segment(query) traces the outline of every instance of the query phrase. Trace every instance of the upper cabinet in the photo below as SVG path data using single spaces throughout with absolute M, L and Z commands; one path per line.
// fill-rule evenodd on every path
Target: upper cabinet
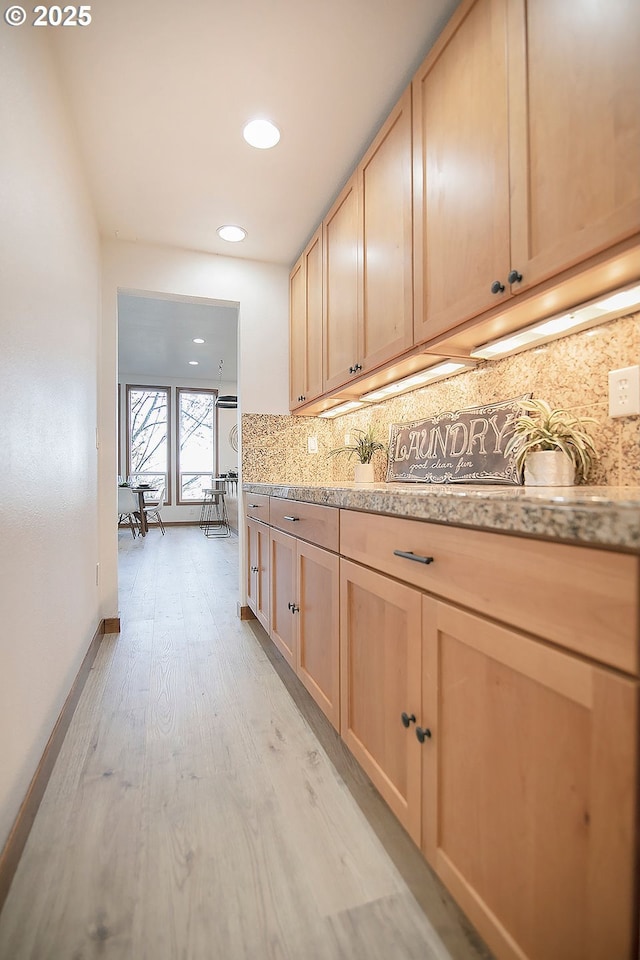
M 446 31 L 414 78 L 414 129 L 415 307 L 417 343 L 429 340 L 640 231 L 640 85 L 636 52 L 640 44 L 640 6 L 633 0 L 594 0 L 588 4 L 550 0 L 464 0 Z
M 412 196 L 412 136 L 411 91 L 409 87 L 394 109 L 358 167 L 359 206 L 361 247 L 359 263 L 362 303 L 360 361 L 366 371 L 398 355 L 413 345 Z
M 325 248 L 325 390 L 331 390 L 399 355 L 413 345 L 412 244 L 412 148 L 411 93 L 409 88 L 394 109 L 365 155 L 356 172 L 342 192 L 324 222 Z
M 509 265 L 509 131 L 507 77 L 507 0 L 479 0 L 462 5 L 453 32 L 440 42 L 414 79 L 414 142 L 416 175 L 414 188 L 415 244 L 415 299 L 416 341 L 425 341 L 451 328 L 458 322 L 491 308 L 504 294 Z
M 322 226 L 316 232 L 291 272 L 290 279 L 290 404 L 291 410 L 319 396 L 323 389 L 323 354 L 322 335 L 323 267 Z
M 588 2 L 547 0 L 512 0 L 509 5 L 509 46 L 511 173 L 511 267 L 522 275 L 521 288 L 529 287 L 640 231 L 640 4 L 635 0 L 592 0 Z
M 357 178 L 353 176 L 342 191 L 324 221 L 324 389 L 327 391 L 340 386 L 356 373 L 354 369 L 358 362 L 360 317 L 360 298 L 358 288 L 358 242 L 359 226 Z

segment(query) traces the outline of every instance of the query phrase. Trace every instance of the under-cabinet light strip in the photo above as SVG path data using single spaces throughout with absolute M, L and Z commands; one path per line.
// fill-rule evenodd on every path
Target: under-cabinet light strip
M 581 305 L 571 311 L 535 324 L 520 331 L 497 340 L 488 342 L 471 351 L 470 357 L 480 359 L 491 359 L 520 351 L 537 343 L 550 341 L 569 331 L 578 327 L 585 327 L 605 320 L 609 320 L 621 315 L 626 311 L 640 305 L 640 284 L 601 299 Z

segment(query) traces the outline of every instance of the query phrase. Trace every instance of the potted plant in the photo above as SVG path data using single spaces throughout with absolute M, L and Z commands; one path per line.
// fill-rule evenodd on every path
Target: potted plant
M 527 412 L 516 420 L 514 433 L 506 446 L 505 456 L 515 451 L 517 465 L 521 470 L 524 464 L 524 485 L 567 486 L 586 478 L 594 461 L 598 456 L 592 438 L 584 427 L 598 422 L 594 419 L 577 417 L 562 409 L 552 409 L 549 403 L 540 399 L 520 400 L 520 406 Z
M 354 443 L 330 450 L 329 457 L 345 453 L 350 459 L 355 456 L 358 462 L 355 468 L 355 482 L 364 483 L 374 483 L 374 470 L 372 459 L 375 453 L 381 451 L 386 451 L 386 444 L 377 439 L 373 425 L 369 425 L 365 431 L 354 427 L 353 433 L 358 436 Z

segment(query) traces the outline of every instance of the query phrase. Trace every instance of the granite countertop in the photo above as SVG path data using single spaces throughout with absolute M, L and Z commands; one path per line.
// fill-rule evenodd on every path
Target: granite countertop
M 495 485 L 413 484 L 383 483 L 362 485 L 351 483 L 328 485 L 311 485 L 244 483 L 243 490 L 249 492 L 319 504 L 458 525 L 612 548 L 640 553 L 640 487 L 527 487 Z

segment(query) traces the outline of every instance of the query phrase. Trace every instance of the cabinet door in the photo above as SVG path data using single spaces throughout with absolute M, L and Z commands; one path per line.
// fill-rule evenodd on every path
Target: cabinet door
M 411 110 L 411 91 L 409 87 L 391 114 L 360 164 L 358 172 L 360 196 L 359 205 L 362 250 L 359 263 L 361 271 L 360 286 L 362 293 L 362 363 L 365 370 L 380 365 L 413 345 L 412 133 Z
M 324 222 L 324 390 L 328 391 L 344 384 L 354 376 L 350 368 L 360 363 L 359 321 L 360 299 L 358 292 L 358 262 L 359 232 L 357 179 L 354 175 L 341 193 Z
M 255 606 L 254 611 L 258 620 L 267 632 L 269 631 L 269 601 L 270 561 L 270 532 L 269 527 L 257 522 L 255 531 L 256 543 L 256 564 L 257 568 L 256 575 Z
M 306 386 L 307 327 L 306 322 L 306 275 L 304 257 L 300 257 L 290 274 L 289 287 L 290 327 L 290 409 L 294 408 L 302 403 L 301 397 L 305 394 Z
M 257 524 L 253 521 L 247 520 L 246 524 L 247 538 L 247 565 L 245 573 L 245 585 L 247 597 L 247 603 L 255 615 L 256 605 L 257 578 L 256 573 L 257 547 L 257 537 L 256 530 Z
M 423 747 L 423 851 L 497 956 L 533 960 L 606 960 L 629 957 L 633 940 L 638 700 L 637 683 L 486 620 L 430 598 L 423 598 L 423 719 L 433 734 Z
M 635 0 L 561 0 L 512 0 L 510 7 L 509 67 L 511 95 L 512 265 L 523 275 L 522 290 L 640 231 L 640 78 L 638 55 L 640 48 L 640 4 Z
M 306 279 L 306 324 L 307 330 L 306 341 L 307 345 L 306 358 L 306 382 L 304 394 L 307 401 L 321 395 L 323 388 L 323 259 L 322 226 L 320 226 L 304 252 Z
M 365 568 L 341 559 L 340 564 L 341 656 L 341 734 L 347 745 L 405 828 L 416 842 L 420 842 L 420 745 L 415 734 L 415 727 L 405 728 L 401 720 L 403 712 L 420 722 L 421 656 L 421 594 L 415 590 Z
M 293 409 L 319 396 L 323 388 L 323 365 L 322 313 L 323 283 L 322 267 L 323 263 L 322 225 L 317 231 L 290 274 L 290 407 Z
M 506 0 L 478 0 L 461 4 L 450 38 L 434 49 L 413 81 L 415 178 L 414 187 L 415 253 L 415 342 L 423 342 L 492 307 L 509 296 L 508 284 L 510 237 L 509 206 L 509 131 L 506 41 L 507 37 Z M 493 281 L 500 281 L 505 290 L 496 294 L 490 292 Z
M 296 667 L 296 627 L 295 616 L 290 605 L 295 603 L 296 597 L 296 539 L 272 528 L 270 534 L 270 637 L 294 671 Z
M 297 604 L 299 611 L 296 620 L 298 629 L 297 646 L 297 673 L 302 682 L 334 726 L 339 729 L 340 698 L 339 681 L 339 559 L 337 555 L 298 540 L 297 549 Z
M 269 624 L 268 610 L 269 594 L 269 527 L 252 519 L 247 519 L 247 564 L 246 579 L 247 603 L 263 626 L 268 630 Z

